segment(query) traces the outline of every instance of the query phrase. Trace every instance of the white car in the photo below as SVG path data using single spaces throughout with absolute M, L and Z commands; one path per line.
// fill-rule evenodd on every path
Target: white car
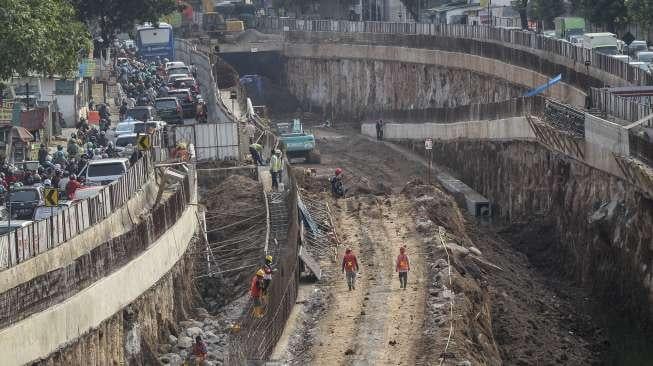
M 21 228 L 28 226 L 34 222 L 31 220 L 11 220 L 10 222 L 8 221 L 0 221 L 0 235 L 3 235 Z
M 169 62 L 165 63 L 165 69 L 166 71 L 169 69 L 179 67 L 184 67 L 186 66 L 184 62 L 176 61 L 171 61 L 173 62 Z
M 631 57 L 627 55 L 621 54 L 623 55 L 610 55 L 609 57 L 619 60 L 626 63 L 629 63 L 631 59 Z
M 93 160 L 89 161 L 81 175 L 85 176 L 86 180 L 86 185 L 107 185 L 118 179 L 128 171 L 129 161 L 127 158 L 115 158 L 113 159 L 109 159 Z
M 645 62 L 637 61 L 636 61 L 628 63 L 632 66 L 638 67 L 643 70 L 649 73 L 651 72 L 650 65 L 649 63 Z
M 47 218 L 52 216 L 66 208 L 72 206 L 72 201 L 65 200 L 67 201 L 60 201 L 57 207 L 38 206 L 34 212 L 34 221 L 39 221 Z
M 145 133 L 147 129 L 147 124 L 144 122 L 133 120 L 129 120 L 127 121 L 119 122 L 116 126 L 107 137 L 111 140 L 115 140 L 122 135 L 129 134 L 141 133 Z

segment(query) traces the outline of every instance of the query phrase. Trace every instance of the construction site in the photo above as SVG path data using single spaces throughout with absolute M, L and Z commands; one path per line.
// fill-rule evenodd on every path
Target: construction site
M 578 53 L 568 46 L 523 31 L 461 25 L 453 26 L 403 22 L 318 20 L 260 16 L 254 26 L 234 29 L 205 1 L 204 28 L 188 27 L 174 42 L 176 62 L 193 65 L 207 108 L 207 123 L 177 124 L 166 137 L 175 148 L 189 149 L 188 159 L 168 160 L 157 145 L 127 175 L 91 203 L 101 207 L 75 231 L 42 251 L 34 233 L 25 234 L 23 257 L 9 258 L 0 270 L 0 352 L 10 355 L 7 365 L 190 365 L 339 365 L 653 365 L 653 261 L 653 110 L 639 98 L 653 81 L 651 74 L 624 68 L 601 55 Z M 52 333 L 35 332 L 48 326 Z M 11 352 L 24 344 L 23 353 Z

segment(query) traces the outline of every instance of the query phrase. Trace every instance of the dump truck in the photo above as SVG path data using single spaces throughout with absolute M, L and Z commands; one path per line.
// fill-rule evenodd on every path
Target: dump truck
M 582 36 L 585 32 L 585 19 L 578 17 L 557 17 L 554 19 L 555 29 L 555 37 L 563 39 L 570 41 L 570 36 Z
M 299 119 L 295 119 L 291 122 L 284 122 L 276 123 L 276 130 L 280 137 L 280 140 L 286 155 L 289 159 L 296 158 L 304 158 L 307 163 L 312 163 L 319 164 L 321 160 L 319 152 L 317 148 L 315 139 L 313 134 L 307 133 L 303 131 L 303 125 Z

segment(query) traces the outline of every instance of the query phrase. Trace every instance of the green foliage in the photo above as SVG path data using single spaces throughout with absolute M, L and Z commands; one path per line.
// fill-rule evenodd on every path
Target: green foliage
M 579 0 L 577 5 L 581 10 L 585 17 L 592 23 L 606 26 L 609 30 L 614 31 L 623 27 L 628 23 L 628 10 L 625 3 L 625 0 Z
M 628 0 L 627 5 L 628 13 L 632 21 L 639 24 L 643 28 L 646 30 L 651 30 L 653 23 L 653 0 Z
M 135 24 L 148 21 L 155 22 L 162 16 L 178 10 L 178 6 L 174 0 L 68 0 L 78 9 L 80 20 L 85 21 L 92 29 L 97 28 L 101 37 L 105 40 L 110 40 L 115 35 L 121 31 L 128 31 L 132 29 Z
M 532 19 L 535 19 L 544 23 L 545 29 L 551 29 L 553 26 L 553 21 L 555 17 L 563 15 L 565 12 L 565 7 L 564 0 L 530 0 L 530 12 L 529 14 Z
M 67 2 L 63 0 L 0 0 L 0 49 L 2 53 L 0 60 L 0 80 L 7 79 L 17 74 L 26 75 L 33 72 L 40 74 L 51 75 L 55 74 L 66 75 L 77 69 L 80 51 L 90 48 L 90 37 L 84 25 L 76 20 L 75 9 Z

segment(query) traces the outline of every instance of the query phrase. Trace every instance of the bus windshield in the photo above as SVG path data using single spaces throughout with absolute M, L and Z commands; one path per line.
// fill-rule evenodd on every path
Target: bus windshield
M 170 36 L 171 30 L 167 28 L 149 28 L 147 29 L 142 29 L 138 31 L 138 35 L 141 45 L 151 45 L 168 44 L 170 41 Z

